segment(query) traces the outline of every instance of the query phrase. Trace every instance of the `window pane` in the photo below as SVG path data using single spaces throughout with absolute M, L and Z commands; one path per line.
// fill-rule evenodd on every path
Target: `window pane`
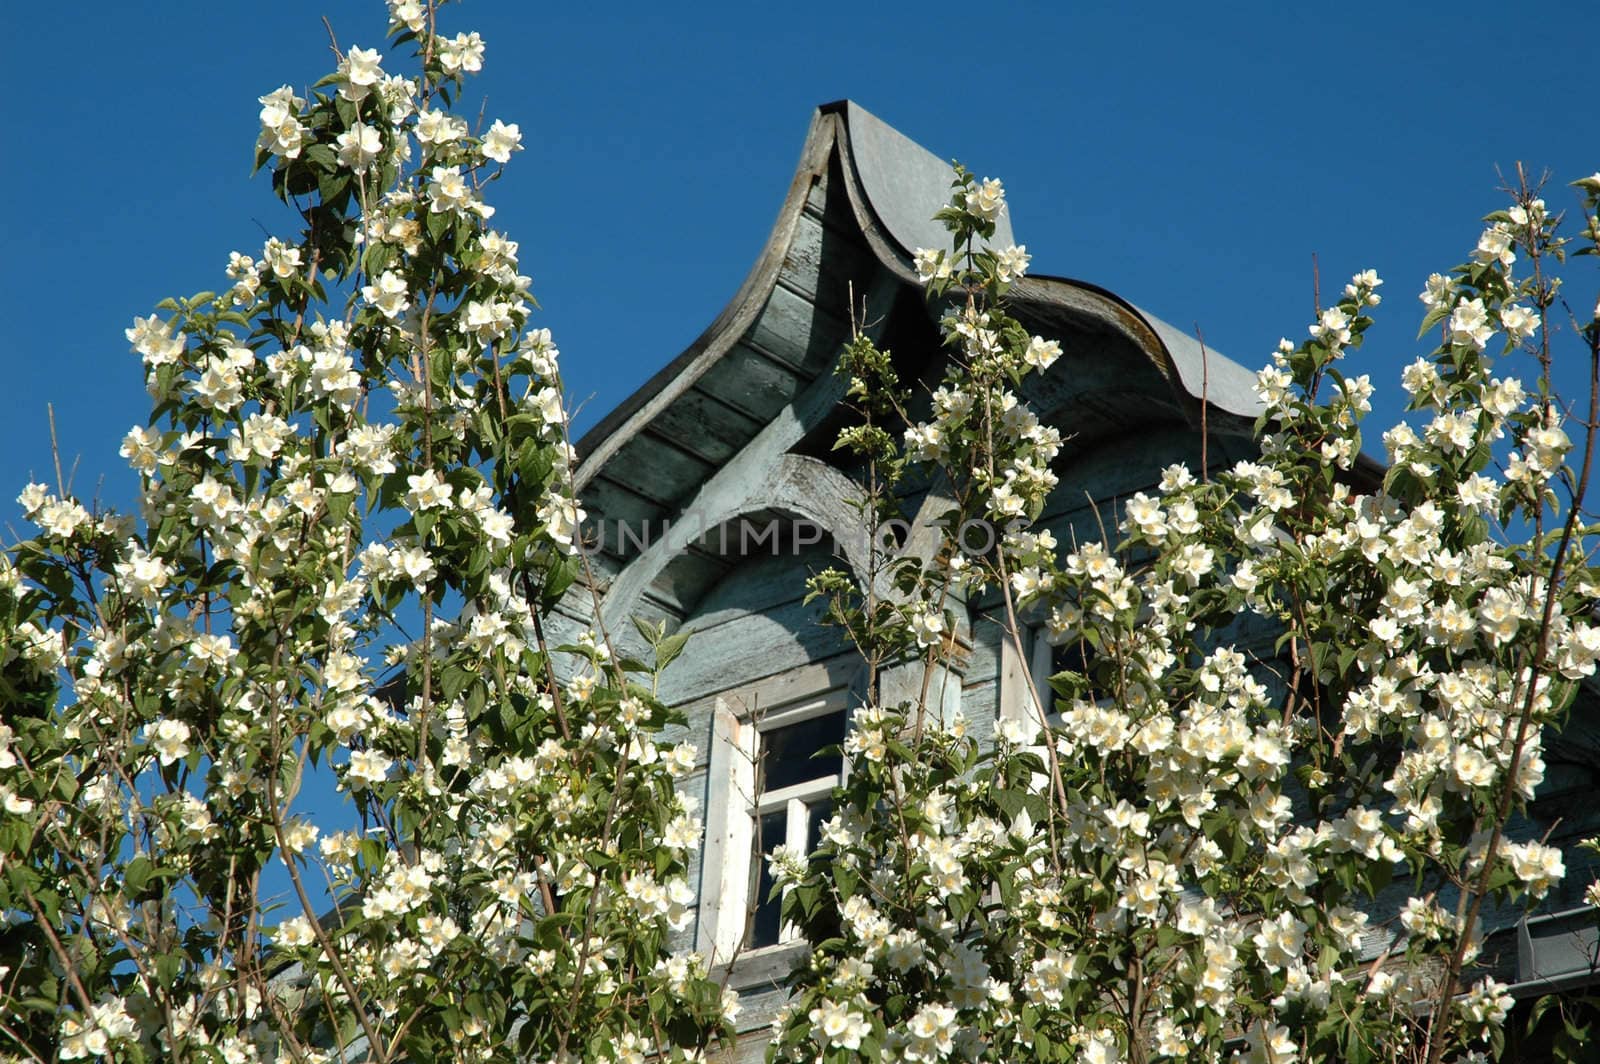
M 1095 656 L 1094 650 L 1084 641 L 1074 638 L 1066 642 L 1052 647 L 1051 658 L 1050 675 L 1068 671 L 1083 674 L 1087 673 Z
M 833 803 L 831 798 L 824 798 L 807 805 L 807 816 L 806 853 L 813 853 L 821 842 L 822 825 L 833 817 Z
M 836 752 L 820 757 L 812 757 L 823 747 L 842 744 L 845 736 L 845 710 L 806 719 L 793 724 L 762 731 L 760 741 L 763 791 L 771 791 L 806 781 L 838 776 L 842 768 L 842 756 Z
M 774 881 L 766 855 L 786 841 L 787 813 L 783 808 L 760 815 L 757 819 L 757 830 L 752 847 L 752 862 L 750 894 L 751 909 L 747 927 L 747 948 L 756 948 L 778 944 L 781 931 L 781 897 L 771 897 Z
M 1074 637 L 1060 644 L 1051 646 L 1047 674 L 1037 677 L 1040 694 L 1049 715 L 1055 717 L 1059 708 L 1056 704 L 1060 697 L 1048 682 L 1051 677 L 1063 673 L 1076 673 L 1085 677 L 1089 685 L 1081 691 L 1080 696 L 1091 701 L 1098 701 L 1107 696 L 1096 684 L 1096 673 L 1102 671 L 1104 663 L 1095 648 L 1084 640 Z

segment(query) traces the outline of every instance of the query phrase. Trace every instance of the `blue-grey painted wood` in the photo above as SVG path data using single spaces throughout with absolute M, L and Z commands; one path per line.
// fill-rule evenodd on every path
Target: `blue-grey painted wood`
M 719 464 L 734 456 L 760 429 L 763 422 L 697 388 L 690 388 L 680 395 L 650 423 L 650 428 L 714 465 Z
M 810 377 L 824 371 L 846 331 L 851 309 L 837 304 L 873 259 L 908 287 L 915 287 L 906 241 L 940 245 L 944 234 L 928 218 L 947 198 L 950 171 L 942 162 L 854 104 L 839 104 L 820 109 L 814 117 L 797 172 L 769 240 L 740 291 L 703 336 L 579 442 L 582 460 L 576 477 L 587 506 L 598 516 L 610 516 L 607 497 L 590 489 L 607 464 L 624 460 L 622 448 L 659 418 L 658 434 L 714 461 L 691 441 L 697 419 L 705 416 L 710 438 L 723 440 L 721 451 L 735 446 L 750 424 L 725 424 L 718 414 L 725 406 L 758 423 L 778 415 Z M 1117 357 L 1124 373 L 1142 363 L 1158 368 L 1179 406 L 1192 414 L 1198 400 L 1191 370 L 1194 353 L 1180 333 L 1094 286 L 1057 278 L 1028 278 L 1013 291 L 1020 315 L 1079 322 L 1086 331 L 1116 337 L 1133 358 Z M 1206 358 L 1206 386 L 1217 384 L 1209 400 L 1215 410 L 1254 414 L 1238 395 L 1250 375 L 1221 357 Z M 1097 402 L 1090 411 L 1116 425 L 1118 414 L 1136 415 L 1141 393 L 1133 392 L 1125 400 Z M 695 411 L 674 409 L 692 390 L 717 398 L 721 404 L 710 406 L 695 398 Z M 1142 402 L 1158 401 L 1156 393 L 1144 391 Z M 1003 228 L 996 240 L 1009 241 L 1009 230 Z
M 948 248 L 950 233 L 932 216 L 950 202 L 953 170 L 946 161 L 905 136 L 851 100 L 842 104 L 849 128 L 851 156 L 859 182 L 882 227 L 908 256 L 920 248 Z M 1002 247 L 1015 243 L 1009 209 L 997 218 L 993 246 Z

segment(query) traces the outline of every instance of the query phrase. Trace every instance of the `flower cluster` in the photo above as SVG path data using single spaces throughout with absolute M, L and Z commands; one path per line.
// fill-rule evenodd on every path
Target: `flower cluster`
M 581 575 L 573 544 L 580 521 L 555 344 L 538 326 L 516 242 L 489 228 L 484 186 L 522 147 L 518 126 L 497 120 L 478 136 L 451 110 L 485 59 L 478 34 L 438 32 L 438 3 L 390 3 L 392 50 L 351 46 L 327 79 L 302 94 L 284 86 L 262 97 L 257 160 L 306 227 L 228 256 L 224 291 L 165 302 L 126 331 L 154 403 L 150 423 L 130 429 L 121 449 L 140 485 L 137 516 L 102 513 L 38 484 L 19 497 L 36 535 L 0 559 L 0 663 L 8 699 L 0 739 L 0 917 L 7 929 L 3 1050 L 33 1059 L 339 1060 L 358 1042 L 367 1059 L 501 1059 L 513 1031 L 522 1054 L 542 1059 L 699 1059 L 739 1007 L 680 946 L 690 910 L 689 861 L 701 831 L 677 785 L 695 763 L 693 749 L 658 739 L 675 718 L 638 667 L 612 659 L 604 632 L 559 647 L 546 641 L 543 617 Z M 304 794 L 342 791 L 344 807 Z
M 944 300 L 948 370 L 925 404 L 900 393 L 891 369 L 864 340 L 846 349 L 846 370 L 863 421 L 839 440 L 873 465 L 867 512 L 893 518 L 896 498 L 929 483 L 950 500 L 935 556 L 886 558 L 884 591 L 833 574 L 812 584 L 881 669 L 923 669 L 922 691 L 939 688 L 958 602 L 979 603 L 1023 661 L 1021 623 L 1070 653 L 1048 699 L 1003 714 L 986 744 L 918 698 L 862 708 L 845 746 L 852 768 L 808 867 L 786 870 L 785 915 L 816 943 L 778 1027 L 778 1059 L 846 1059 L 844 1051 L 910 1060 L 1222 1059 L 1236 1037 L 1241 1060 L 1345 1059 L 1344 1018 L 1362 1014 L 1360 1048 L 1370 1059 L 1439 1059 L 1491 1047 L 1511 1005 L 1503 985 L 1471 975 L 1484 921 L 1504 922 L 1560 885 L 1566 860 L 1553 841 L 1514 834 L 1507 813 L 1532 799 L 1544 775 L 1542 738 L 1597 665 L 1591 535 L 1574 520 L 1583 498 L 1559 404 L 1494 363 L 1542 340 L 1553 290 L 1547 271 L 1516 276 L 1518 262 L 1554 262 L 1554 218 L 1532 193 L 1492 217 L 1469 262 L 1425 285 L 1426 329 L 1439 325 L 1440 347 L 1405 370 L 1401 382 L 1424 426 L 1391 429 L 1387 475 L 1358 463 L 1374 382 L 1342 368 L 1365 338 L 1383 281 L 1359 272 L 1298 345 L 1284 340 L 1258 377 L 1257 455 L 1196 470 L 1180 463 L 1120 504 L 1120 543 L 1044 522 L 1063 438 L 1029 411 L 1030 374 L 1045 373 L 1064 352 L 1008 316 L 1001 298 L 1027 261 L 1021 249 L 988 249 L 1001 188 L 959 169 L 945 220 L 954 247 L 914 256 L 931 298 Z M 1378 894 L 1405 864 L 1424 888 L 1397 913 Z M 958 529 L 1003 526 L 1004 534 L 974 545 Z

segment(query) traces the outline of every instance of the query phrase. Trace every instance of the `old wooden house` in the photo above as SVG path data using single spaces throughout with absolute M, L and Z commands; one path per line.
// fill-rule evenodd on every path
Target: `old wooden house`
M 809 845 L 844 765 L 809 754 L 841 739 L 861 665 L 848 646 L 802 602 L 807 574 L 837 563 L 859 566 L 866 546 L 851 469 L 831 447 L 842 420 L 842 384 L 831 371 L 855 314 L 879 345 L 894 351 L 904 380 L 936 380 L 941 360 L 937 323 L 911 265 L 914 248 L 946 246 L 947 234 L 930 216 L 948 200 L 951 170 L 943 161 L 852 102 L 818 108 L 772 233 L 744 284 L 703 335 L 581 439 L 578 482 L 603 620 L 615 638 L 633 639 L 632 615 L 694 632 L 687 651 L 665 674 L 665 698 L 686 708 L 702 763 L 689 788 L 700 794 L 707 833 L 697 870 L 700 902 L 692 943 L 721 963 L 737 955 L 730 980 L 747 998 L 740 1025 L 752 1033 L 752 1060 L 800 944 L 789 941 L 766 892 L 756 841 Z M 1169 463 L 1228 465 L 1253 453 L 1254 374 L 1092 282 L 1032 275 L 1014 289 L 1013 311 L 1030 330 L 1061 342 L 1064 357 L 1023 396 L 1042 419 L 1062 428 L 1067 440 L 1054 469 L 1061 480 L 1042 521 L 1064 543 L 1103 536 L 1118 499 L 1154 486 Z M 1028 704 L 1028 687 L 1051 669 L 1045 641 L 1018 650 L 987 617 L 988 602 L 969 602 L 958 635 L 961 649 L 938 694 L 942 706 L 959 708 L 979 735 Z M 1537 926 L 1520 934 L 1525 956 L 1513 977 L 1563 976 L 1590 969 L 1569 921 L 1550 924 L 1540 969 Z M 576 632 L 590 624 L 589 595 L 573 593 L 557 622 Z M 1003 216 L 996 242 L 1007 244 L 1009 219 Z M 1209 439 L 1201 446 L 1202 393 Z M 1270 655 L 1270 630 L 1254 637 Z

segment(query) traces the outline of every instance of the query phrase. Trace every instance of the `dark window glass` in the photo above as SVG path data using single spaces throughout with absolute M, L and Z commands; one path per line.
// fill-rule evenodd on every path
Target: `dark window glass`
M 822 825 L 833 817 L 833 801 L 829 798 L 824 798 L 809 804 L 807 808 L 808 824 L 807 822 L 806 850 L 808 854 L 816 850 L 821 841 L 821 833 Z
M 1065 671 L 1087 674 L 1095 656 L 1095 650 L 1084 641 L 1076 638 L 1051 647 L 1051 676 Z
M 773 896 L 774 879 L 766 855 L 786 842 L 787 820 L 786 810 L 781 808 L 761 815 L 757 819 L 757 831 L 752 847 L 751 908 L 747 930 L 747 947 L 752 949 L 778 944 L 781 932 L 781 896 Z
M 761 786 L 763 792 L 770 792 L 802 782 L 840 775 L 843 757 L 837 751 L 820 757 L 813 756 L 822 748 L 841 744 L 845 736 L 845 711 L 808 718 L 793 724 L 763 731 L 760 738 Z
M 1063 673 L 1074 673 L 1084 676 L 1088 683 L 1088 687 L 1080 691 L 1080 696 L 1090 701 L 1098 701 L 1108 695 L 1097 684 L 1096 672 L 1103 672 L 1103 663 L 1097 650 L 1085 640 L 1074 638 L 1050 647 L 1049 671 L 1046 676 L 1039 677 L 1040 694 L 1047 711 L 1052 715 L 1060 712 L 1062 707 L 1057 704 L 1062 698 L 1049 683 L 1050 678 Z

